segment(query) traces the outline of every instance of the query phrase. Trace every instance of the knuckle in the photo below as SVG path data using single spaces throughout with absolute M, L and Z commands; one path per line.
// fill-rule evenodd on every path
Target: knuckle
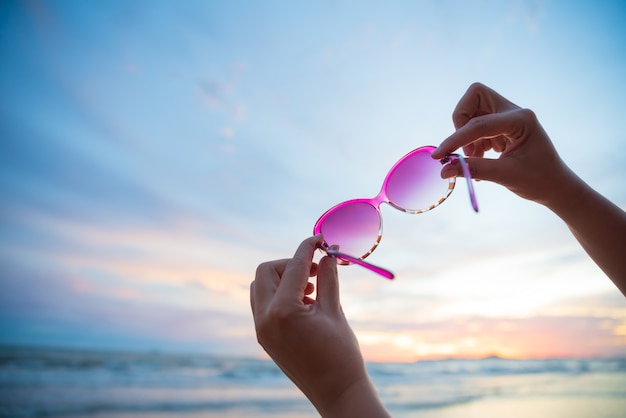
M 467 124 L 472 118 L 477 110 L 476 106 L 480 106 L 481 99 L 480 98 L 486 95 L 489 90 L 484 84 L 477 82 L 473 82 L 468 88 L 466 92 L 454 111 L 452 116 L 453 124 L 457 129 Z
M 257 266 L 256 272 L 255 274 L 257 278 L 265 274 L 273 269 L 272 262 L 263 262 Z
M 517 110 L 519 118 L 521 119 L 523 123 L 528 124 L 536 124 L 538 123 L 538 119 L 535 113 L 535 112 L 530 109 L 526 108 L 521 109 Z
M 467 115 L 463 113 L 459 113 L 455 112 L 452 116 L 452 120 L 455 127 L 459 128 L 465 124 L 468 118 L 468 116 Z
M 468 92 L 475 93 L 480 93 L 486 91 L 486 89 L 487 89 L 485 85 L 479 82 L 474 82 L 469 86 L 468 91 Z
M 475 130 L 479 130 L 484 124 L 484 119 L 480 117 L 474 117 L 469 120 L 466 125 L 468 129 Z

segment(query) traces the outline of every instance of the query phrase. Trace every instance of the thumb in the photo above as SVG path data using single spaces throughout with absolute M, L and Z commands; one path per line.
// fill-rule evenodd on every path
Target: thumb
M 476 158 L 464 158 L 468 165 L 473 180 L 483 180 L 490 181 L 501 184 L 505 181 L 506 175 L 506 170 L 503 169 L 501 160 L 496 159 Z M 457 163 L 444 166 L 441 173 L 442 178 L 459 177 L 463 177 L 464 175 L 461 164 Z
M 334 257 L 326 256 L 319 261 L 317 280 L 317 300 L 322 306 L 335 307 L 340 307 L 339 287 L 337 269 L 337 262 Z

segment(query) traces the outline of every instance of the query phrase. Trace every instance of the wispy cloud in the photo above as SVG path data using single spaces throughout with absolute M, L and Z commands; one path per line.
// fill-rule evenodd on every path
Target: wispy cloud
M 609 7 L 569 6 L 524 2 L 487 9 L 469 4 L 421 3 L 362 8 L 357 3 L 297 6 L 277 5 L 253 6 L 245 13 L 231 4 L 193 3 L 144 10 L 144 4 L 103 3 L 84 8 L 68 3 L 16 2 L 2 19 L 0 97 L 0 315 L 1 341 L 205 349 L 259 355 L 249 312 L 248 288 L 258 262 L 289 256 L 323 211 L 341 200 L 375 195 L 388 169 L 403 154 L 420 145 L 436 144 L 452 132 L 450 112 L 471 81 L 484 81 L 523 106 L 537 107 L 562 156 L 588 180 L 622 206 L 626 204 L 620 179 L 625 173 L 617 153 L 623 135 L 618 116 L 624 113 L 621 44 L 612 33 L 622 28 Z M 481 214 L 471 213 L 462 179 L 450 200 L 432 213 L 413 217 L 384 208 L 385 238 L 371 259 L 397 272 L 396 283 L 385 282 L 358 268 L 340 268 L 343 306 L 357 331 L 368 358 L 405 359 L 448 356 L 624 355 L 624 301 L 608 294 L 616 289 L 584 254 L 565 226 L 544 208 L 524 201 L 493 184 L 477 184 Z M 579 107 L 580 96 L 603 107 Z M 585 142 L 595 137 L 593 159 Z M 576 24 L 585 15 L 585 27 Z

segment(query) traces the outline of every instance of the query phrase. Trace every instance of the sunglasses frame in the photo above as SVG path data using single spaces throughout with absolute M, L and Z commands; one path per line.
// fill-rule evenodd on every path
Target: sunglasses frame
M 338 264 L 344 265 L 355 264 L 360 265 L 389 279 L 393 279 L 393 274 L 387 270 L 364 261 L 378 246 L 382 238 L 382 213 L 380 209 L 382 203 L 386 203 L 398 210 L 412 214 L 424 213 L 433 209 L 445 201 L 453 191 L 456 183 L 456 177 L 449 178 L 448 188 L 445 194 L 438 201 L 423 209 L 415 210 L 404 208 L 393 202 L 388 198 L 386 190 L 391 177 L 396 170 L 404 161 L 418 153 L 428 152 L 430 155 L 437 148 L 433 146 L 424 146 L 411 151 L 396 162 L 387 174 L 378 195 L 369 199 L 354 199 L 342 202 L 327 210 L 316 222 L 314 228 L 314 234 L 322 234 L 322 225 L 327 218 L 338 209 L 357 203 L 363 203 L 368 204 L 376 210 L 379 223 L 378 236 L 370 249 L 360 257 L 356 257 L 331 248 L 325 241 L 320 249 L 328 255 L 336 257 Z M 463 156 L 459 154 L 450 154 L 438 160 L 441 164 L 442 168 L 451 164 L 460 163 L 468 188 L 471 205 L 475 212 L 479 211 L 468 164 Z

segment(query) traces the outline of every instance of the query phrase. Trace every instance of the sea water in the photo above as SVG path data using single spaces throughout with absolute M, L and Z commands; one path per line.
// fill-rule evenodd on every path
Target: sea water
M 155 353 L 135 353 L 2 347 L 0 351 L 0 417 L 79 417 L 145 418 L 272 417 L 314 417 L 319 415 L 306 399 L 270 360 L 202 355 L 182 355 Z M 551 410 L 560 402 L 585 416 L 579 405 L 592 405 L 593 417 L 626 417 L 626 359 L 574 359 L 518 360 L 488 358 L 477 360 L 460 360 L 456 359 L 410 363 L 368 363 L 368 369 L 384 403 L 395 417 L 439 417 L 460 407 L 459 412 L 476 410 L 476 416 L 486 416 L 484 405 L 501 406 L 507 412 L 512 405 L 528 405 L 528 401 L 549 403 Z

